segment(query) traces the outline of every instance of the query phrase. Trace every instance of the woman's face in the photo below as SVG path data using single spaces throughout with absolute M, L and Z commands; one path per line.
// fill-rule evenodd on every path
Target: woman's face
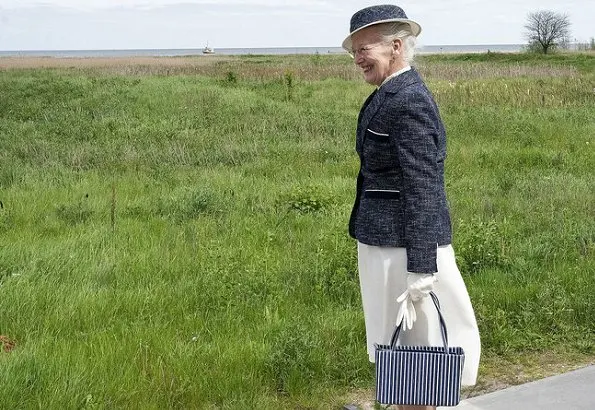
M 352 35 L 352 53 L 355 63 L 362 71 L 366 82 L 373 85 L 380 86 L 385 79 L 390 75 L 406 65 L 400 57 L 402 44 L 400 40 L 396 40 L 392 42 L 383 41 L 382 37 L 375 26 L 371 26 L 363 29 L 357 32 Z

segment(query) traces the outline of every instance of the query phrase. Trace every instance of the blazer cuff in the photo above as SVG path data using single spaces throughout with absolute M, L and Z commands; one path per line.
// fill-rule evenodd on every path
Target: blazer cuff
M 433 274 L 438 272 L 436 259 L 437 255 L 437 244 L 429 249 L 411 248 L 407 247 L 407 271 L 413 273 L 420 273 Z

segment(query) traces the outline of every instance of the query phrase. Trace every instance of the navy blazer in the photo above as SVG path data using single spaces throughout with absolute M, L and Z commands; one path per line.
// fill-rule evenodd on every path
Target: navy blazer
M 407 251 L 407 268 L 409 272 L 424 273 L 437 273 L 436 255 L 437 246 L 451 244 L 451 224 L 444 184 L 444 163 L 446 155 L 446 139 L 445 130 L 435 101 L 416 70 L 412 68 L 390 80 L 368 97 L 359 114 L 356 138 L 356 150 L 360 158 L 360 170 L 358 175 L 356 197 L 349 223 L 349 233 L 361 243 L 377 246 L 405 247 Z

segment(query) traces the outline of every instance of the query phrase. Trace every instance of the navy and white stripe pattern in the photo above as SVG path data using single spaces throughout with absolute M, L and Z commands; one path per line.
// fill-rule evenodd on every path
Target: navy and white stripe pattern
M 456 406 L 460 400 L 460 393 L 464 360 L 464 350 L 460 347 L 449 347 L 446 327 L 436 295 L 432 292 L 430 296 L 438 312 L 444 346 L 401 346 L 397 345 L 402 323 L 396 326 L 390 345 L 376 345 L 375 357 L 376 369 L 376 400 L 382 404 L 389 404 L 423 406 Z
M 419 406 L 456 406 L 460 400 L 461 379 L 464 361 L 463 349 L 459 347 L 450 347 L 447 354 L 444 347 L 426 346 L 398 346 L 394 349 L 387 345 L 379 345 L 375 351 L 376 371 L 376 400 L 382 404 L 414 405 Z

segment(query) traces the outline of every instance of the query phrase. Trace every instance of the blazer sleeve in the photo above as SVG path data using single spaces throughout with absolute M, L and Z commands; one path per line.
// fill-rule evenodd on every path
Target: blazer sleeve
M 402 197 L 404 201 L 405 219 L 405 232 L 407 255 L 407 271 L 418 273 L 437 273 L 437 248 L 440 178 L 438 165 L 440 138 L 444 138 L 441 129 L 441 121 L 432 98 L 428 91 L 420 87 L 412 87 L 399 94 L 395 110 L 393 129 L 398 137 L 392 140 L 397 144 L 397 153 L 402 175 L 403 184 Z

